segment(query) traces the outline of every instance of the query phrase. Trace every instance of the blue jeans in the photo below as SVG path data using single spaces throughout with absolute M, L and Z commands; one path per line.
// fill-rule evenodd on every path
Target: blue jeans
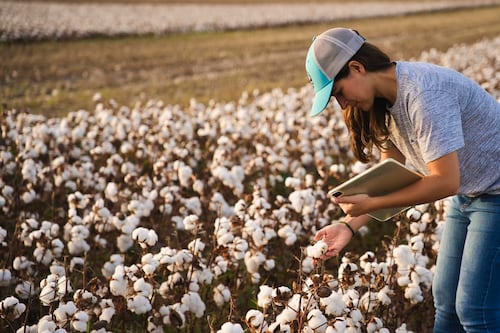
M 436 311 L 434 329 L 434 333 L 477 332 L 500 332 L 500 195 L 484 195 L 473 198 L 462 195 L 458 195 L 452 198 L 444 226 L 433 283 L 433 294 Z

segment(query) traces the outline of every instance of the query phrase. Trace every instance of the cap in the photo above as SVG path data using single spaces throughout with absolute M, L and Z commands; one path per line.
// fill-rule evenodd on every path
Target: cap
M 330 99 L 335 77 L 352 57 L 361 47 L 366 40 L 354 30 L 346 28 L 332 28 L 313 38 L 313 41 L 307 53 L 305 66 L 308 75 L 313 85 L 315 96 L 310 116 L 314 116 L 322 112 L 326 107 Z

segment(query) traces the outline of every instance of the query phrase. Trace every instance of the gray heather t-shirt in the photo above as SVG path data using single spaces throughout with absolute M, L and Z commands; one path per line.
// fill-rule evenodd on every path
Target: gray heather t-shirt
M 459 164 L 461 175 L 459 193 L 474 196 L 484 193 L 500 194 L 500 104 L 479 85 L 458 72 L 432 64 L 413 62 L 396 62 L 396 74 L 398 86 L 397 98 L 393 106 L 389 108 L 392 119 L 390 129 L 392 142 L 403 154 L 411 165 L 424 174 L 429 174 L 426 164 L 454 151 L 458 152 Z

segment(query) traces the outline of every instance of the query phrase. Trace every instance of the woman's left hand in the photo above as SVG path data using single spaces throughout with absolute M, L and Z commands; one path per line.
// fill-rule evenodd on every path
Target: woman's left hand
M 371 197 L 366 194 L 359 194 L 355 195 L 345 196 L 340 197 L 336 197 L 332 198 L 332 201 L 340 206 L 344 213 L 353 217 L 359 216 L 370 212 L 373 209 L 370 209 L 370 201 Z

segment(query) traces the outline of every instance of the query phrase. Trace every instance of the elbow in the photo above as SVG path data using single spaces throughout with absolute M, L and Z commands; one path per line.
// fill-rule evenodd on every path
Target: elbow
M 457 194 L 459 189 L 459 184 L 453 184 L 448 187 L 448 192 L 447 196 L 452 196 Z
M 443 185 L 443 191 L 446 197 L 448 196 L 452 196 L 457 194 L 459 190 L 460 184 L 460 177 L 453 177 L 453 179 L 451 179 Z

